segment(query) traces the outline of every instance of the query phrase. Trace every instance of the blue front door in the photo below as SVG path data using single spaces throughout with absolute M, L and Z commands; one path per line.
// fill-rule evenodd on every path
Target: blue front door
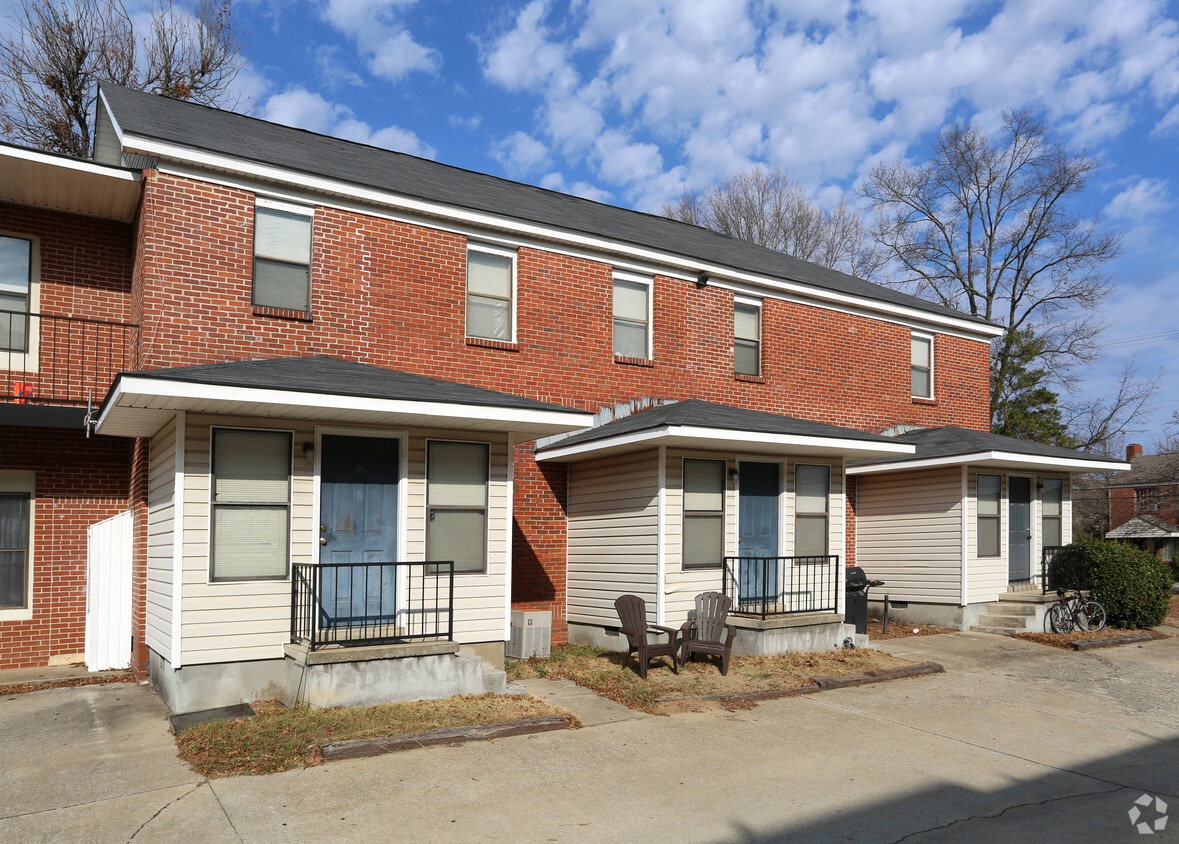
M 780 464 L 742 462 L 739 467 L 739 557 L 739 601 L 775 601 L 778 590 L 777 560 L 779 544 L 778 538 L 780 471 Z
M 392 620 L 396 611 L 396 571 L 394 566 L 357 565 L 396 562 L 397 544 L 398 440 L 388 438 L 325 435 L 321 441 L 320 562 L 321 566 L 322 623 L 328 627 Z

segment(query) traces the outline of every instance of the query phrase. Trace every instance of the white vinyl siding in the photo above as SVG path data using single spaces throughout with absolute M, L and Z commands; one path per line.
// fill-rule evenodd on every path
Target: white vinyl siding
M 182 630 L 183 665 L 281 658 L 290 632 L 290 580 L 209 582 L 210 468 L 210 426 L 275 428 L 274 419 L 247 419 L 189 415 L 186 424 Z M 506 560 L 509 540 L 507 501 L 507 434 L 480 434 L 479 439 L 490 443 L 490 477 L 488 491 L 487 571 L 479 574 L 458 574 L 455 579 L 455 639 L 462 643 L 503 641 L 505 628 Z M 432 429 L 409 429 L 408 480 L 402 485 L 407 497 L 406 558 L 410 561 L 426 561 L 426 440 L 471 440 L 469 432 Z M 314 462 L 298 447 L 294 447 L 291 483 L 291 563 L 312 563 L 319 534 L 314 502 Z M 308 422 L 283 421 L 283 427 L 294 432 L 295 445 L 315 440 L 315 426 Z
M 634 594 L 646 600 L 649 617 L 655 619 L 658 524 L 658 451 L 652 451 L 569 465 L 567 564 L 568 620 L 617 628 L 619 621 L 613 602 L 621 594 Z
M 891 599 L 927 603 L 959 604 L 961 600 L 962 522 L 961 518 L 962 492 L 961 470 L 956 468 L 898 473 L 892 475 L 860 475 L 857 480 L 857 563 L 870 578 L 883 580 Z
M 173 563 L 176 491 L 175 486 L 176 432 L 177 425 L 175 418 L 152 437 L 149 448 L 147 531 L 147 569 L 145 631 L 145 640 L 148 647 L 170 659 L 172 643 L 172 617 L 174 588 Z

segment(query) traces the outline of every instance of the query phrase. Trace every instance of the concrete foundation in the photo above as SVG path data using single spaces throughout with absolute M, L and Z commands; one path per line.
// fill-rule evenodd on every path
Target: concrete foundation
M 868 646 L 868 636 L 855 634 L 853 625 L 843 623 L 840 617 L 830 613 L 803 613 L 760 620 L 730 615 L 727 620 L 738 629 L 733 649 L 733 655 L 771 655 L 792 652 L 820 651 L 842 646 L 845 639 L 850 636 L 858 648 Z M 570 622 L 568 626 L 568 640 L 570 644 L 597 647 L 612 651 L 625 652 L 628 646 L 627 638 L 614 628 Z
M 151 684 L 161 696 L 173 714 L 181 714 L 240 703 L 283 697 L 287 683 L 287 668 L 284 659 L 183 666 L 179 669 L 173 669 L 170 662 L 154 650 L 149 650 L 148 671 Z
M 890 623 L 899 623 L 911 626 L 931 625 L 953 628 L 966 631 L 973 625 L 977 624 L 979 615 L 986 610 L 987 604 L 972 604 L 964 607 L 951 604 L 918 603 L 910 601 L 907 608 L 891 607 L 889 613 Z M 883 601 L 870 601 L 868 605 L 869 616 L 876 619 L 881 619 L 883 615 Z

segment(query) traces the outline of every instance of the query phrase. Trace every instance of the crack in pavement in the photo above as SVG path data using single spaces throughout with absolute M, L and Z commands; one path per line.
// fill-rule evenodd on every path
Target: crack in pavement
M 220 797 L 210 781 L 204 781 L 209 785 L 210 791 L 216 800 L 218 805 L 234 833 L 240 843 L 244 840 L 225 807 Z
M 135 831 L 128 839 L 128 844 L 149 824 L 159 816 L 164 810 L 194 793 L 203 785 L 208 782 L 206 781 L 196 783 L 193 787 L 183 794 L 164 804 L 138 827 Z
M 999 818 L 1014 809 L 1042 806 L 1057 802 L 1098 795 L 1115 793 L 1119 791 L 1135 790 L 1123 786 L 1108 789 L 1048 798 L 1042 800 L 1016 804 L 1006 807 L 999 812 L 988 815 L 978 815 L 955 819 L 947 823 L 912 832 L 907 834 L 901 838 L 893 840 L 890 844 L 899 844 L 912 838 L 936 831 L 948 829 L 957 825 L 978 820 L 987 820 Z
M 71 804 L 9 815 L 0 815 L 0 821 L 16 819 L 72 809 L 98 805 L 128 797 L 136 797 L 181 787 L 189 783 L 176 783 L 170 785 L 134 792 L 127 792 L 108 797 Z M 202 783 L 197 782 L 189 793 Z

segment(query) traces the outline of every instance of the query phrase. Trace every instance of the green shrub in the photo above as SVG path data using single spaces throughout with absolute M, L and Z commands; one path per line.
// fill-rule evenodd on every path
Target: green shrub
M 1177 556 L 1170 561 L 1171 576 L 1173 583 L 1179 583 L 1179 556 Z
M 1094 598 L 1106 608 L 1108 625 L 1123 628 L 1149 628 L 1161 624 L 1167 613 L 1172 582 L 1170 566 L 1155 555 L 1128 544 L 1104 540 L 1084 540 L 1076 544 L 1085 549 L 1088 558 L 1089 574 L 1088 581 Z

